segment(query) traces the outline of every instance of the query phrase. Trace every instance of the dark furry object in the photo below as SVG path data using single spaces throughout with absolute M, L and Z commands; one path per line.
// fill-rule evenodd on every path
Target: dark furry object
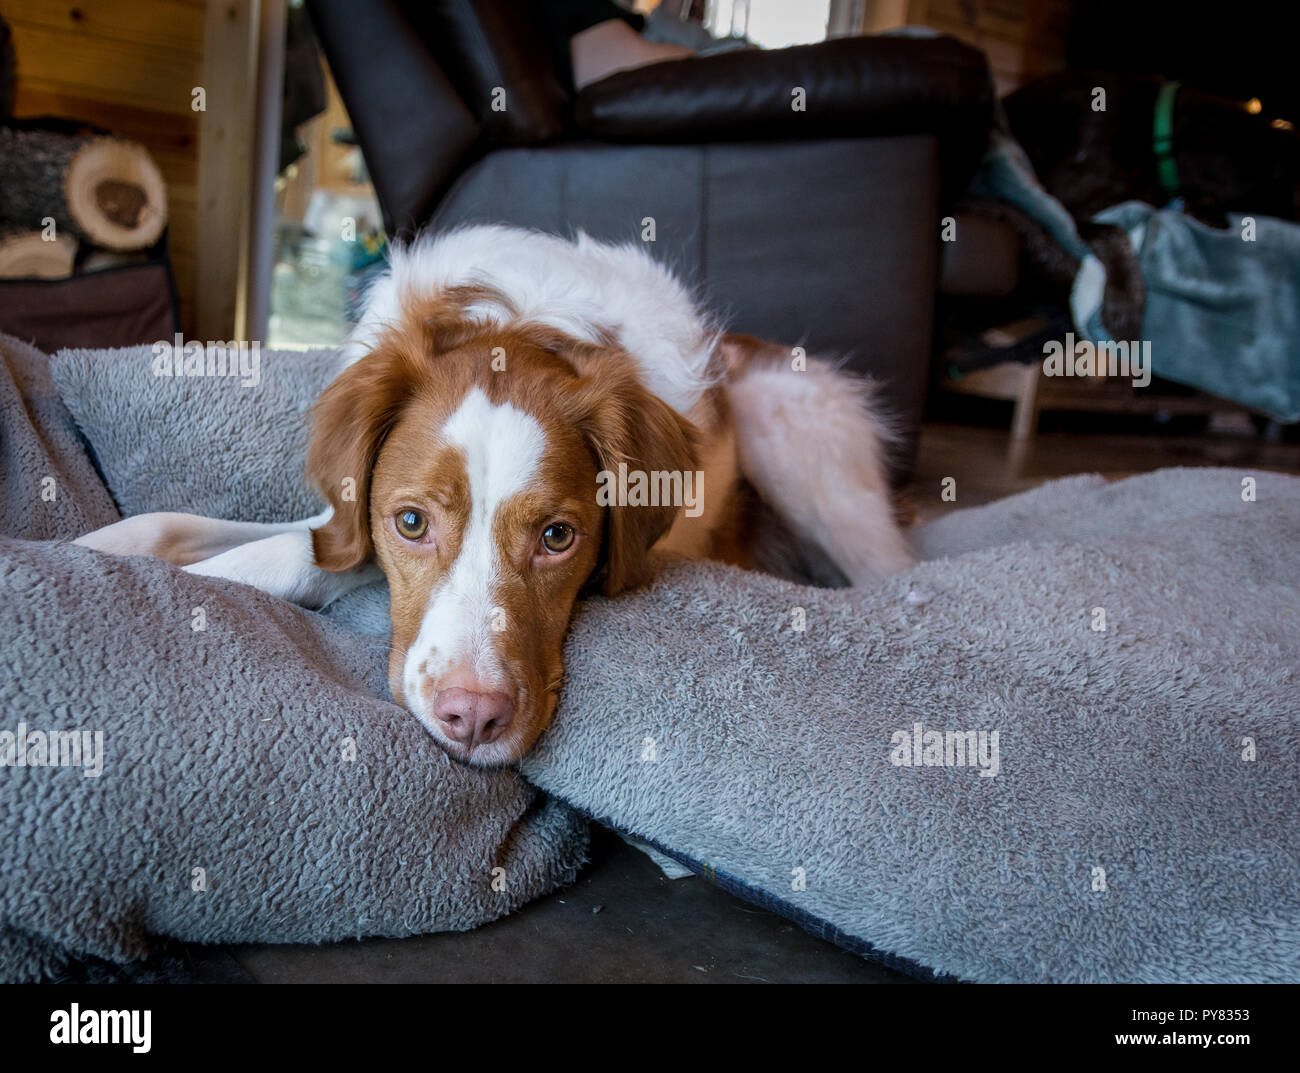
M 1137 259 L 1125 232 L 1115 226 L 1087 222 L 1078 224 L 1081 237 L 1107 269 L 1107 282 L 1101 312 L 1103 322 L 1114 338 L 1127 339 L 1140 337 L 1146 290 Z M 1004 223 L 1015 231 L 1021 241 L 1022 259 L 1033 275 L 1065 299 L 1080 268 L 1079 260 L 1065 251 L 1040 224 L 1016 206 L 992 199 L 970 198 L 958 203 L 959 211 Z
M 1070 71 L 1034 82 L 1009 96 L 1003 103 L 1014 135 L 1027 152 L 1043 185 L 1081 222 L 1119 202 L 1138 199 L 1160 207 L 1170 199 L 1159 182 L 1153 132 L 1156 99 L 1164 80 L 1104 72 Z M 1243 104 L 1182 87 L 1173 108 L 1173 154 L 1186 213 L 1212 227 L 1225 227 L 1227 212 L 1252 213 L 1300 221 L 1300 133 L 1274 124 L 1269 116 L 1246 112 Z M 1094 90 L 1105 90 L 1105 111 L 1093 111 Z
M 1115 339 L 1136 339 L 1141 337 L 1146 297 L 1146 286 L 1136 254 L 1126 233 L 1118 226 L 1088 222 L 1079 226 L 1081 235 L 1095 256 L 1105 265 L 1107 276 L 1100 314 L 1103 323 Z

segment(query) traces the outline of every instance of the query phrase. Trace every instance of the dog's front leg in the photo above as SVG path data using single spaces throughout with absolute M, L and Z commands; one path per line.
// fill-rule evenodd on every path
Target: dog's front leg
M 177 512 L 153 512 L 130 517 L 77 538 L 73 543 L 109 554 L 124 555 L 143 555 L 162 559 L 178 566 L 187 566 L 213 557 L 242 545 L 279 534 L 297 532 L 319 527 L 329 520 L 333 511 L 328 509 L 315 517 L 286 523 L 263 523 L 230 521 Z
M 383 575 L 371 564 L 335 574 L 314 565 L 310 530 L 327 523 L 333 512 L 328 509 L 315 517 L 287 523 L 258 523 L 229 521 L 182 513 L 160 512 L 134 516 L 80 537 L 73 543 L 109 554 L 150 556 L 163 559 L 199 576 L 219 577 L 247 584 L 275 596 L 317 610 L 350 591 Z
M 319 609 L 358 587 L 381 578 L 383 573 L 372 563 L 342 572 L 327 571 L 315 565 L 310 530 L 301 530 L 282 533 L 241 545 L 215 556 L 185 567 L 186 571 L 195 575 L 227 579 L 251 586 L 272 595 L 311 609 Z

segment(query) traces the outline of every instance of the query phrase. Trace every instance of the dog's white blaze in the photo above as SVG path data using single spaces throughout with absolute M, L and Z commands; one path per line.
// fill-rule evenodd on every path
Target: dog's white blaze
M 441 429 L 441 437 L 464 454 L 471 500 L 466 527 L 456 559 L 442 583 L 432 593 L 416 638 L 407 653 L 403 674 L 408 703 L 429 729 L 440 735 L 431 711 L 426 711 L 418 688 L 421 676 L 436 679 L 458 664 L 470 668 L 485 686 L 509 689 L 495 642 L 493 590 L 500 571 L 500 552 L 492 531 L 497 512 L 505 501 L 527 488 L 536 478 L 545 449 L 545 434 L 536 419 L 508 404 L 494 405 L 477 386 L 471 391 Z M 424 663 L 424 676 L 415 670 Z

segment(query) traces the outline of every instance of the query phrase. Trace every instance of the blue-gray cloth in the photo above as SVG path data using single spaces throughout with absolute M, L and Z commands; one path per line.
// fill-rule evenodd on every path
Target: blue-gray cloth
M 1118 226 L 1129 234 L 1147 291 L 1141 335 L 1152 343 L 1152 373 L 1252 407 L 1285 423 L 1300 420 L 1300 225 L 1270 217 L 1230 215 L 1227 231 L 1212 229 L 1170 206 L 1160 210 L 1142 202 L 1128 201 L 1095 215 L 1093 222 Z M 989 147 L 967 191 L 970 196 L 1002 201 L 1017 208 L 1042 227 L 1061 249 L 1082 262 L 1071 291 L 1071 311 L 1078 336 L 1098 344 L 1113 338 L 1099 316 L 1107 279 L 1105 265 L 1090 251 L 1069 211 L 1041 185 L 1023 148 L 1004 130 L 996 126 L 990 133 Z M 1254 240 L 1242 238 L 1245 219 L 1254 220 Z
M 1129 234 L 1148 291 L 1141 330 L 1152 345 L 1151 365 L 1155 374 L 1252 407 L 1286 423 L 1300 420 L 1300 226 L 1271 217 L 1230 215 L 1228 230 L 1213 229 L 1180 212 L 1131 201 L 1104 210 L 1095 221 L 1119 226 Z M 1106 273 L 1095 257 L 1087 255 L 1072 294 L 1072 313 L 1079 331 L 1097 342 L 1111 338 L 1099 318 Z M 1254 221 L 1254 240 L 1244 239 L 1247 218 Z

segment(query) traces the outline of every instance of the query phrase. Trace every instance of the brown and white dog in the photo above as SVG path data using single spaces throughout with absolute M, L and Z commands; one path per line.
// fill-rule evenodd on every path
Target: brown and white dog
M 221 521 L 180 514 L 145 514 L 89 534 L 77 542 L 112 554 L 155 554 L 200 575 L 239 581 L 309 607 L 320 607 L 383 573 L 389 583 L 392 632 L 390 690 L 456 759 L 487 766 L 512 762 L 532 747 L 553 716 L 562 675 L 562 645 L 576 599 L 589 587 L 613 596 L 650 580 L 650 550 L 764 566 L 754 542 L 754 493 L 794 540 L 820 551 L 852 584 L 867 584 L 910 565 L 881 462 L 883 428 L 870 409 L 866 385 L 799 351 L 714 331 L 680 283 L 640 248 L 487 226 L 466 228 L 394 250 L 390 271 L 374 286 L 355 339 L 344 350 L 345 367 L 317 403 L 307 469 L 330 507 L 314 519 L 276 525 Z

